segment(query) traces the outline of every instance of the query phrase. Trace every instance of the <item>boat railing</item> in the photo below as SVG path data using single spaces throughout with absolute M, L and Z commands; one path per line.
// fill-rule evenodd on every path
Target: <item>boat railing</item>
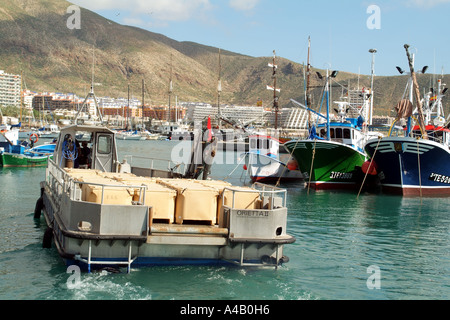
M 88 181 L 77 181 L 61 168 L 51 159 L 49 159 L 46 176 L 47 182 L 51 189 L 52 193 L 52 200 L 60 207 L 63 193 L 68 194 L 70 199 L 74 201 L 82 201 L 82 185 L 95 186 L 101 188 L 101 200 L 100 204 L 103 205 L 105 197 L 105 188 L 109 189 L 113 188 L 118 189 L 129 189 L 139 190 L 139 200 L 130 202 L 130 204 L 137 205 L 143 205 L 145 202 L 145 197 L 147 186 L 143 185 L 135 185 L 116 184 L 118 185 L 97 183 Z
M 235 209 L 236 194 L 243 193 L 252 193 L 259 192 L 260 196 L 263 201 L 263 206 L 265 209 L 272 210 L 277 207 L 286 207 L 287 199 L 287 190 L 264 184 L 257 182 L 253 184 L 253 188 L 249 188 L 248 190 L 238 189 L 231 187 L 224 187 L 224 193 L 226 190 L 232 192 L 231 209 Z M 222 205 L 225 206 L 225 197 L 222 197 Z
M 272 210 L 274 209 L 274 206 L 278 205 L 283 207 L 287 207 L 287 191 L 288 190 L 265 184 L 257 182 L 253 184 L 253 188 L 259 191 L 263 199 L 268 199 L 269 203 L 269 209 Z M 276 198 L 280 199 L 281 198 L 282 199 L 281 203 L 278 204 L 275 200 Z
M 175 162 L 171 160 L 165 159 L 152 158 L 140 156 L 131 155 L 127 155 L 123 157 L 131 160 L 128 161 L 131 166 L 133 166 L 133 159 L 139 159 L 141 164 L 142 163 L 150 166 L 151 167 L 147 169 L 156 170 L 161 170 L 165 165 L 166 164 L 169 171 L 180 174 L 184 174 L 186 168 L 186 164 L 182 163 Z M 155 167 L 155 163 L 157 165 L 161 165 L 161 167 Z
M 441 131 L 427 131 L 428 140 L 436 142 L 442 144 L 443 142 L 443 134 L 440 135 L 435 133 L 439 132 Z M 411 137 L 416 139 L 420 139 L 424 136 L 420 133 L 414 132 L 411 135 Z

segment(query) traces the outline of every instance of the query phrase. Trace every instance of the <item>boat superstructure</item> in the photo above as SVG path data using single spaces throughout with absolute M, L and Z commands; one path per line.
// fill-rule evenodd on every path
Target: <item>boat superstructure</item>
M 248 170 L 250 177 L 253 182 L 273 183 L 286 182 L 296 182 L 303 181 L 303 174 L 298 169 L 298 165 L 295 160 L 290 158 L 288 162 L 286 163 L 280 160 L 279 153 L 279 149 L 280 141 L 276 138 L 268 135 L 260 134 L 254 134 L 249 137 L 249 152 L 245 154 L 246 160 L 244 169 Z
M 83 126 L 72 126 L 63 128 L 55 150 L 54 159 L 50 160 L 46 172 L 46 180 L 41 183 L 41 197 L 36 204 L 35 219 L 43 213 L 48 226 L 43 245 L 50 246 L 52 237 L 60 254 L 68 264 L 77 264 L 91 270 L 104 267 L 127 267 L 128 272 L 131 268 L 143 266 L 191 264 L 195 265 L 218 264 L 245 266 L 270 266 L 275 267 L 288 260 L 283 254 L 283 245 L 295 242 L 295 238 L 286 233 L 287 223 L 286 190 L 255 183 L 253 187 L 237 187 L 223 181 L 197 180 L 199 166 L 193 171 L 197 174 L 178 172 L 179 164 L 168 170 L 158 170 L 154 168 L 134 167 L 125 161 L 119 162 L 117 157 L 115 133 L 107 128 Z M 78 132 L 91 133 L 87 144 L 90 149 L 90 158 L 87 164 L 77 163 L 75 155 L 81 153 L 74 138 Z

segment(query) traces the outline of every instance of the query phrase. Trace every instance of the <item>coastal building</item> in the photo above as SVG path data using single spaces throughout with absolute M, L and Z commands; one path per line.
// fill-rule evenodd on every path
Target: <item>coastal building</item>
M 11 106 L 20 107 L 21 95 L 21 76 L 19 75 L 9 74 L 2 70 L 0 70 L 0 106 Z
M 143 109 L 142 106 L 136 105 L 128 107 L 127 105 L 111 105 L 107 106 L 103 105 L 100 108 L 102 115 L 108 119 L 115 118 L 125 119 L 128 118 L 144 118 L 145 121 L 149 121 L 151 119 L 155 119 L 161 121 L 168 121 L 169 106 L 153 106 L 145 105 Z M 172 120 L 180 120 L 185 118 L 186 113 L 186 109 L 182 107 L 177 107 L 170 110 Z
M 266 121 L 265 116 L 269 113 L 260 106 L 237 106 L 223 105 L 221 108 L 221 113 L 224 118 L 237 125 L 247 125 L 251 123 L 256 124 L 262 124 Z M 217 125 L 219 112 L 218 107 L 205 103 L 191 103 L 180 103 L 187 109 L 186 114 L 186 118 L 188 121 L 195 122 L 203 121 L 210 117 L 213 125 Z
M 83 100 L 76 96 L 72 94 L 50 93 L 49 92 L 37 94 L 33 96 L 32 105 L 33 109 L 42 112 L 46 113 L 65 110 L 66 111 L 73 111 L 77 110 L 78 106 L 82 104 Z

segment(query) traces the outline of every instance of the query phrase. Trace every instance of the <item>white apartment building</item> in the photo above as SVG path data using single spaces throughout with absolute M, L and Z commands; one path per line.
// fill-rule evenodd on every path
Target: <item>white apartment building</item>
M 8 106 L 13 106 L 20 107 L 21 95 L 21 76 L 19 75 L 8 74 L 1 70 L 0 71 L 0 105 L 5 107 Z

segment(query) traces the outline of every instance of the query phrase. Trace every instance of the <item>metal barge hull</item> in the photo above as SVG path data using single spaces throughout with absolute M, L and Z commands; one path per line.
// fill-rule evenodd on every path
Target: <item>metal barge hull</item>
M 224 208 L 234 221 L 243 219 L 248 222 L 237 229 L 238 234 L 257 220 L 265 221 L 272 219 L 273 239 L 251 237 L 243 238 L 230 233 L 228 228 L 204 225 L 180 225 L 154 224 L 147 229 L 149 213 L 147 207 L 134 206 L 127 208 L 70 201 L 67 195 L 62 195 L 60 200 L 67 215 L 70 211 L 71 219 L 79 220 L 88 214 L 92 222 L 92 212 L 99 212 L 100 229 L 113 228 L 110 232 L 99 234 L 80 231 L 69 231 L 64 220 L 57 212 L 58 205 L 52 196 L 48 186 L 46 186 L 43 195 L 43 211 L 47 224 L 52 230 L 55 246 L 68 265 L 76 264 L 89 272 L 95 269 L 107 267 L 142 267 L 168 265 L 205 265 L 276 266 L 288 260 L 283 254 L 283 245 L 291 243 L 295 240 L 290 236 L 283 234 L 286 226 L 282 224 L 288 214 L 285 208 L 269 212 L 250 210 L 235 210 Z M 123 226 L 126 221 L 135 221 L 134 225 Z M 112 220 L 114 225 L 121 225 L 120 229 L 111 225 Z M 116 218 L 112 217 L 116 211 Z M 80 229 L 82 224 L 78 223 Z
M 277 267 L 289 259 L 283 255 L 283 246 L 294 242 L 295 238 L 286 233 L 287 223 L 286 190 L 257 183 L 252 187 L 235 187 L 225 181 L 198 180 L 193 178 L 180 177 L 173 168 L 164 173 L 152 168 L 138 168 L 130 166 L 127 162 L 118 163 L 114 132 L 106 128 L 83 126 L 72 126 L 63 129 L 54 154 L 54 160 L 49 159 L 45 179 L 41 184 L 41 197 L 36 204 L 35 218 L 39 218 L 42 212 L 48 226 L 42 245 L 48 249 L 53 243 L 67 264 L 76 264 L 89 271 L 106 267 L 126 267 L 129 273 L 131 268 L 147 266 L 166 265 L 209 265 L 266 266 Z M 85 168 L 74 168 L 75 159 L 65 155 L 74 155 L 74 137 L 80 132 L 90 131 L 91 157 Z

